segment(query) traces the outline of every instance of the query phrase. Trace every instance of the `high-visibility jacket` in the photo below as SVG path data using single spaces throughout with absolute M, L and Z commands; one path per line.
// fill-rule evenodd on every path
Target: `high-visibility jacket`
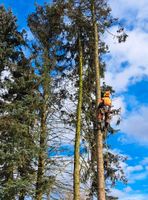
M 102 101 L 105 106 L 111 106 L 112 102 L 110 98 L 111 97 L 104 97 L 103 96 Z
M 106 91 L 101 99 L 99 99 L 99 104 L 106 106 L 111 106 L 112 104 L 112 102 L 110 98 L 110 91 Z
M 102 101 L 105 106 L 111 106 L 112 102 L 110 98 L 110 91 L 109 90 L 105 92 L 103 96 Z

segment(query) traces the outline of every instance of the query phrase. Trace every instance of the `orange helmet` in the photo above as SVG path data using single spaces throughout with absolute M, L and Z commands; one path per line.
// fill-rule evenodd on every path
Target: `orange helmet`
M 104 97 L 110 97 L 110 91 L 109 90 L 104 93 Z

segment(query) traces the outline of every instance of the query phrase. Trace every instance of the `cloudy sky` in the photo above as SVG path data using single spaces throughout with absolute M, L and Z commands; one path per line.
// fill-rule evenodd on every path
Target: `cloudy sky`
M 115 97 L 114 102 L 115 106 L 121 105 L 122 109 L 122 115 L 121 132 L 111 139 L 110 143 L 116 151 L 128 156 L 128 162 L 122 164 L 128 179 L 128 185 L 124 186 L 120 184 L 113 191 L 113 193 L 120 197 L 119 200 L 143 200 L 148 199 L 148 157 L 147 153 L 148 147 L 148 125 L 147 121 L 148 115 L 148 58 L 148 15 L 147 17 L 148 9 L 148 0 L 109 0 L 112 10 L 112 14 L 120 19 L 122 25 L 126 27 L 126 31 L 129 36 L 126 43 L 120 44 L 110 35 L 106 33 L 106 40 L 110 48 L 110 53 L 107 59 L 107 66 L 106 81 L 115 87 L 117 97 Z M 115 34 L 117 27 L 112 27 L 110 31 Z
M 114 150 L 128 157 L 127 162 L 122 164 L 128 179 L 128 185 L 117 184 L 117 187 L 112 192 L 119 197 L 120 200 L 144 200 L 148 199 L 148 153 L 147 155 L 148 147 L 148 125 L 147 121 L 148 115 L 148 42 L 148 0 L 108 0 L 112 9 L 112 13 L 114 17 L 118 17 L 120 19 L 121 23 L 126 29 L 126 31 L 129 36 L 126 43 L 118 44 L 114 37 L 106 32 L 105 39 L 110 48 L 110 52 L 107 57 L 107 70 L 105 79 L 107 83 L 111 84 L 116 91 L 113 102 L 116 107 L 122 107 L 122 122 L 120 126 L 121 130 L 118 134 L 111 138 L 109 142 Z M 19 29 L 26 28 L 26 16 L 34 10 L 34 1 L 40 4 L 44 4 L 44 0 L 16 0 L 0 0 L 0 3 L 5 5 L 7 7 L 11 7 L 18 20 Z M 115 34 L 118 27 L 113 26 L 109 31 Z

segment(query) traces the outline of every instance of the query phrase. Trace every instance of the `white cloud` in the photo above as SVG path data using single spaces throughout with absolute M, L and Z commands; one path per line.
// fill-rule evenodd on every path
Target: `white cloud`
M 127 177 L 128 183 L 129 185 L 127 186 L 130 186 L 134 184 L 138 181 L 142 180 L 146 180 L 148 178 L 147 163 L 146 164 L 147 158 L 145 158 L 141 161 L 137 162 L 137 165 L 129 164 L 126 162 L 120 161 L 120 165 L 123 170 L 125 174 L 126 179 Z M 114 149 L 113 152 L 118 154 L 119 155 L 126 157 L 127 157 L 128 161 L 130 160 L 130 161 L 134 159 L 132 158 L 127 155 L 122 154 L 119 149 Z
M 126 176 L 128 180 L 128 186 L 123 188 L 122 190 L 116 189 L 118 188 L 114 188 L 111 190 L 111 194 L 114 196 L 119 197 L 119 200 L 144 200 L 148 199 L 148 195 L 143 192 L 139 190 L 133 190 L 132 188 L 135 183 L 138 184 L 137 182 L 143 180 L 143 181 L 147 179 L 148 177 L 148 173 L 146 163 L 147 165 L 147 157 L 135 165 L 128 165 L 127 163 L 123 162 L 120 163 L 121 166 L 124 171 Z M 144 188 L 144 185 L 143 186 Z
M 137 139 L 137 141 L 141 142 L 143 145 L 144 143 L 147 144 L 148 142 L 148 125 L 147 121 L 148 115 L 148 107 L 144 106 L 137 110 L 136 110 L 128 114 L 127 118 L 123 120 L 123 121 L 121 125 L 121 130 L 128 135 L 128 136 L 133 137 Z
M 132 174 L 131 176 L 131 180 L 130 178 L 129 183 L 134 183 L 141 180 L 146 180 L 148 177 L 148 173 L 146 172 L 141 172 L 143 173 Z
M 144 200 L 148 199 L 148 195 L 146 194 L 142 194 L 142 192 L 137 191 L 133 191 L 132 188 L 128 188 L 130 187 L 126 188 L 123 190 L 122 191 L 117 189 L 112 189 L 112 190 L 111 194 L 114 196 L 120 197 L 119 198 L 119 200 Z
M 128 166 L 126 170 L 126 171 L 129 175 L 130 173 L 139 171 L 143 170 L 143 169 L 142 165 L 138 165 L 134 166 Z
M 148 165 L 148 157 L 145 157 L 141 162 L 142 165 Z
M 125 19 L 129 21 L 127 22 L 129 25 L 140 26 L 142 28 L 143 26 L 144 30 L 146 28 L 145 23 L 145 19 L 147 19 L 148 7 L 148 5 L 147 0 L 142 0 L 138 1 L 134 0 L 109 0 L 110 6 L 111 4 L 112 12 L 113 16 L 118 17 L 121 19 Z
M 128 86 L 137 82 L 138 81 L 142 80 L 143 77 L 148 76 L 148 58 L 147 60 L 148 50 L 147 45 L 148 41 L 148 37 L 147 33 L 144 32 L 139 29 L 135 29 L 132 31 L 128 32 L 129 37 L 126 42 L 121 44 L 113 42 L 111 37 L 108 34 L 106 39 L 108 44 L 111 52 L 111 58 L 107 63 L 107 71 L 106 76 L 105 78 L 107 83 L 112 85 L 118 93 L 119 92 L 123 92 L 127 90 Z M 124 67 L 122 67 L 123 62 L 127 62 L 127 65 Z M 115 26 L 112 31 L 115 32 Z
M 148 5 L 147 0 L 142 0 L 138 1 L 134 0 L 110 0 L 109 3 L 112 9 L 113 16 L 126 20 L 126 24 L 123 24 L 128 27 L 132 27 L 131 31 L 126 31 L 129 36 L 126 42 L 121 44 L 114 40 L 111 35 L 107 33 L 105 40 L 109 46 L 111 54 L 111 59 L 107 63 L 106 82 L 110 84 L 114 87 L 117 92 L 122 92 L 126 91 L 129 85 L 137 82 L 143 79 L 143 77 L 148 76 L 148 58 L 147 60 L 148 50 L 147 46 L 148 40 L 148 33 L 147 35 L 148 27 L 148 19 L 147 21 Z M 115 34 L 118 27 L 113 27 L 110 31 Z M 123 62 L 127 62 L 127 66 L 125 67 L 122 66 Z
M 132 190 L 132 188 L 128 186 L 123 190 L 126 192 L 131 192 Z
M 122 114 L 123 116 L 126 110 L 126 106 L 125 101 L 123 96 L 121 96 L 113 98 L 112 103 L 114 109 L 117 109 L 122 108 Z

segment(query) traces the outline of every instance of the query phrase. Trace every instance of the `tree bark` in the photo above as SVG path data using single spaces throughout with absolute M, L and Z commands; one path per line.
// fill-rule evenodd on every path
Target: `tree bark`
M 42 200 L 43 192 L 44 180 L 45 164 L 47 155 L 46 150 L 47 129 L 46 124 L 47 114 L 48 106 L 49 90 L 49 79 L 50 79 L 49 75 L 49 71 L 47 66 L 47 61 L 46 61 L 48 57 L 47 51 L 46 50 L 44 56 L 45 66 L 42 67 L 44 67 L 42 76 L 44 80 L 43 81 L 43 85 L 42 83 L 43 89 L 42 100 L 42 104 L 40 109 L 41 119 L 40 140 L 39 147 L 38 164 L 37 178 L 36 187 L 36 200 Z
M 97 187 L 98 193 L 98 200 L 105 200 L 105 186 L 104 173 L 104 169 L 103 152 L 103 134 L 100 129 L 100 127 L 98 127 L 97 136 L 96 134 L 97 148 L 97 181 L 98 189 Z M 97 108 L 99 103 L 99 99 L 101 99 L 101 95 L 100 78 L 100 71 L 99 54 L 98 46 L 99 42 L 98 31 L 98 26 L 96 21 L 95 10 L 95 0 L 92 0 L 92 17 L 93 23 L 94 41 L 94 60 L 96 79 L 96 108 Z M 98 113 L 96 113 L 96 118 L 98 122 Z
M 81 125 L 81 117 L 82 107 L 83 89 L 83 58 L 82 47 L 80 35 L 78 39 L 79 57 L 79 93 L 77 109 L 77 114 L 76 131 L 75 140 L 74 163 L 74 181 L 73 185 L 74 191 L 74 200 L 80 200 L 80 143 Z
M 47 111 L 43 110 L 42 112 L 41 121 L 41 125 L 40 142 L 40 147 L 38 161 L 38 170 L 37 175 L 36 192 L 36 200 L 42 200 L 43 190 L 42 192 L 43 182 L 44 171 L 45 165 L 45 152 L 46 136 L 46 117 L 45 112 Z

